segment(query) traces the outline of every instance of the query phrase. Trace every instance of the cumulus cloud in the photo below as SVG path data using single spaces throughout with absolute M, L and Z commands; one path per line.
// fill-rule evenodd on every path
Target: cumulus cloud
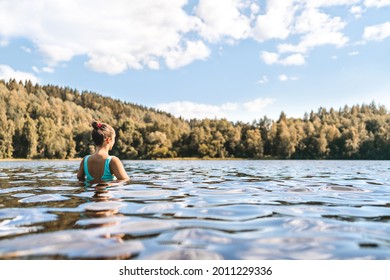
M 14 79 L 17 81 L 24 81 L 29 80 L 33 83 L 38 83 L 40 82 L 39 78 L 34 75 L 30 73 L 15 70 L 11 67 L 7 65 L 0 65 L 0 80 L 3 80 L 7 81 L 10 79 Z
M 326 0 L 310 1 L 306 0 L 276 1 L 269 0 L 267 3 L 267 12 L 263 15 L 259 15 L 254 30 L 254 38 L 260 41 L 271 39 L 279 39 L 283 41 L 277 45 L 277 52 L 261 51 L 261 59 L 268 65 L 276 64 L 289 66 L 292 65 L 302 65 L 306 64 L 306 57 L 310 51 L 318 47 L 326 45 L 333 45 L 337 47 L 344 47 L 350 39 L 343 33 L 346 23 L 339 17 L 328 14 L 320 8 L 337 5 L 342 5 L 351 6 L 360 1 L 356 0 Z M 287 38 L 294 36 L 299 40 L 295 44 L 287 42 Z M 353 11 L 357 13 L 359 9 L 355 8 Z
M 254 16 L 259 13 L 260 9 L 259 5 L 256 3 L 252 3 L 250 4 L 251 16 L 252 20 Z
M 262 113 L 263 109 L 274 102 L 274 100 L 270 98 L 257 98 L 257 99 L 247 102 L 246 102 L 241 105 L 251 113 Z M 240 103 L 239 105 L 238 103 L 238 107 L 241 107 Z
M 21 48 L 24 52 L 28 53 L 32 53 L 32 50 L 30 48 L 23 46 Z
M 196 1 L 180 0 L 116 0 L 84 1 L 70 0 L 57 2 L 52 0 L 19 0 L 17 6 L 13 0 L 2 0 L 0 12 L 0 47 L 7 46 L 13 38 L 25 38 L 33 42 L 32 52 L 38 51 L 43 57 L 48 69 L 53 69 L 62 63 L 70 61 L 78 55 L 86 58 L 85 65 L 91 70 L 114 75 L 130 69 L 142 69 L 146 68 L 157 70 L 165 66 L 171 69 L 176 69 L 200 60 L 207 60 L 211 54 L 210 44 L 228 43 L 248 39 L 253 39 L 259 42 L 275 40 L 278 49 L 263 54 L 262 58 L 266 64 L 295 65 L 303 65 L 311 49 L 326 45 L 343 47 L 350 41 L 344 32 L 347 22 L 336 16 L 332 16 L 327 8 L 334 6 L 342 6 L 356 17 L 360 17 L 365 11 L 362 7 L 369 8 L 390 6 L 390 0 L 341 0 L 263 0 L 200 0 Z M 388 22 L 382 25 L 367 27 L 364 33 L 365 40 L 382 40 L 388 36 Z
M 225 118 L 232 121 L 252 121 L 261 117 L 265 108 L 273 103 L 275 101 L 270 98 L 259 98 L 246 102 L 232 102 L 219 105 L 214 105 L 184 101 L 158 104 L 153 107 L 168 112 L 178 117 L 181 117 L 185 119 L 191 119 L 195 118 L 199 119 L 208 118 Z
M 33 66 L 32 69 L 35 73 L 52 73 L 54 72 L 54 68 L 50 67 L 42 67 L 41 69 L 35 66 Z
M 305 4 L 310 7 L 324 7 L 335 6 L 352 5 L 356 3 L 360 2 L 360 0 L 314 0 L 316 1 L 310 0 L 304 0 L 302 1 L 307 3 Z
M 354 56 L 359 55 L 359 52 L 357 51 L 351 51 L 353 52 L 349 52 L 348 55 L 350 56 Z
M 195 60 L 199 60 L 204 59 L 210 55 L 210 51 L 206 45 L 202 41 L 198 41 L 194 42 L 188 41 L 186 44 L 186 48 L 182 49 L 181 48 L 172 51 L 167 54 L 166 59 L 166 63 L 169 68 L 174 69 L 184 66 L 191 63 Z
M 278 79 L 283 82 L 290 80 L 293 81 L 298 80 L 298 77 L 292 76 L 290 76 L 290 77 L 284 74 L 280 74 L 282 75 L 279 75 Z
M 261 53 L 261 57 L 264 62 L 269 65 L 275 64 L 286 65 L 301 65 L 305 64 L 305 59 L 303 55 L 299 53 L 293 54 L 283 58 L 282 59 L 278 53 L 264 51 Z
M 364 4 L 366 5 L 364 6 L 371 7 L 376 7 L 378 8 L 386 6 L 390 6 L 390 0 L 365 0 Z
M 258 81 L 257 83 L 260 84 L 267 84 L 269 81 L 268 77 L 265 75 L 263 75 Z
M 205 118 L 226 118 L 230 113 L 236 109 L 231 103 L 222 104 L 221 106 L 207 104 L 195 103 L 187 101 L 176 101 L 178 102 L 166 103 L 158 104 L 154 107 L 163 111 L 169 112 L 178 117 L 181 117 L 187 119 L 200 118 L 198 119 Z
M 303 55 L 299 53 L 295 54 L 293 54 L 288 56 L 280 61 L 279 63 L 283 65 L 304 65 L 305 63 L 305 59 Z
M 350 13 L 354 15 L 356 17 L 354 18 L 358 18 L 362 17 L 362 14 L 366 11 L 360 6 L 352 6 L 350 9 Z
M 261 56 L 262 59 L 266 64 L 271 65 L 277 63 L 278 63 L 279 59 L 279 54 L 277 53 L 265 51 L 262 51 Z
M 329 44 L 339 47 L 343 46 L 348 42 L 348 38 L 342 33 L 342 30 L 346 24 L 340 17 L 333 17 L 317 9 L 312 8 L 310 9 L 305 9 L 296 19 L 294 32 L 301 35 L 301 42 L 295 45 L 291 44 L 280 44 L 278 47 L 279 52 L 283 53 L 288 52 L 292 52 L 305 53 L 316 47 Z
M 26 0 L 20 0 L 17 5 L 12 0 L 3 0 L 0 12 L 0 38 L 11 39 L 15 37 L 25 37 L 34 42 L 36 48 L 44 57 L 48 66 L 55 67 L 60 62 L 66 62 L 79 55 L 85 55 L 87 59 L 86 65 L 94 71 L 116 74 L 129 69 L 141 69 L 145 67 L 156 69 L 160 67 L 159 60 L 168 61 L 170 66 L 177 67 L 184 65 L 198 59 L 206 59 L 209 53 L 199 41 L 189 39 L 186 34 L 197 30 L 199 19 L 186 13 L 183 8 L 187 4 L 187 0 L 157 0 L 131 1 L 125 0 L 105 1 L 83 0 L 85 1 L 70 0 L 58 2 L 50 0 L 38 0 L 33 2 Z
M 294 5 L 294 1 L 288 0 L 280 0 L 276 1 L 272 0 L 267 0 L 267 9 L 265 13 L 258 16 L 256 20 L 255 26 L 252 31 L 252 35 L 255 40 L 262 42 L 271 39 L 285 39 L 289 36 L 292 31 L 292 24 L 296 10 L 296 8 Z
M 236 40 L 247 38 L 250 32 L 250 18 L 241 13 L 240 8 L 242 5 L 241 0 L 215 0 L 211 1 L 207 0 L 200 0 L 196 10 L 196 15 L 203 21 L 199 24 L 200 30 L 200 35 L 209 41 L 216 42 L 220 40 L 225 36 L 227 36 Z M 257 9 L 255 5 L 250 8 L 254 11 Z
M 390 22 L 384 22 L 386 23 L 375 25 L 369 26 L 364 29 L 363 38 L 365 41 L 369 41 L 373 40 L 377 41 L 381 41 L 390 36 Z

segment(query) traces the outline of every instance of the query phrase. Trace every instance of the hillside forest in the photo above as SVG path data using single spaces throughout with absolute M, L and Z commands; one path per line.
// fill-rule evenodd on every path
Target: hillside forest
M 148 159 L 186 157 L 197 158 L 299 159 L 367 159 L 390 160 L 390 115 L 387 109 L 374 103 L 349 106 L 337 109 L 322 108 L 305 114 L 302 118 L 289 118 L 282 111 L 278 120 L 272 120 L 264 116 L 250 123 L 232 122 L 225 119 L 200 119 L 185 120 L 157 110 L 103 96 L 96 93 L 51 85 L 43 85 L 33 84 L 29 81 L 22 82 L 0 80 L 0 159 L 22 158 L 33 159 L 57 159 L 78 158 L 94 152 L 95 148 L 91 140 L 91 130 L 90 123 L 93 118 L 111 124 L 116 131 L 117 137 L 112 153 L 122 159 Z

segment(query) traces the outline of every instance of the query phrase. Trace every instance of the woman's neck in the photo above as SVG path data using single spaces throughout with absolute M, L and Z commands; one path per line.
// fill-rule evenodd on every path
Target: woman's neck
M 109 148 L 106 146 L 98 146 L 96 150 L 96 154 L 104 155 L 108 155 L 109 151 Z

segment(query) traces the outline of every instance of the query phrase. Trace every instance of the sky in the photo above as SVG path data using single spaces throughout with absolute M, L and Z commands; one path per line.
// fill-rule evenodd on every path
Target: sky
M 301 117 L 322 107 L 328 109 L 374 102 L 390 109 L 390 0 L 129 0 L 0 0 L 0 79 L 30 80 L 35 83 L 65 86 L 81 91 L 90 91 L 124 101 L 162 110 L 184 118 L 226 118 L 232 121 L 252 122 L 265 116 L 276 120 L 282 111 L 289 117 Z

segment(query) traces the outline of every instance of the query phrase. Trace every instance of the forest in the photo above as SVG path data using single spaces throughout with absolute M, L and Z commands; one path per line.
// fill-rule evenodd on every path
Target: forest
M 390 160 L 390 114 L 386 107 L 373 103 L 347 106 L 337 109 L 322 108 L 305 114 L 303 118 L 289 118 L 282 111 L 278 120 L 272 120 L 264 116 L 250 123 L 232 122 L 225 119 L 199 119 L 186 120 L 175 117 L 168 113 L 103 96 L 96 93 L 52 85 L 43 85 L 33 84 L 29 81 L 17 81 L 13 79 L 8 81 L 0 80 L 0 159 L 22 158 L 27 159 L 65 159 L 78 158 L 94 152 L 95 147 L 92 142 L 90 122 L 93 118 L 113 125 L 117 135 L 116 143 L 111 153 L 122 159 L 150 159 L 187 157 L 207 159 L 214 158 L 277 159 L 365 159 Z

